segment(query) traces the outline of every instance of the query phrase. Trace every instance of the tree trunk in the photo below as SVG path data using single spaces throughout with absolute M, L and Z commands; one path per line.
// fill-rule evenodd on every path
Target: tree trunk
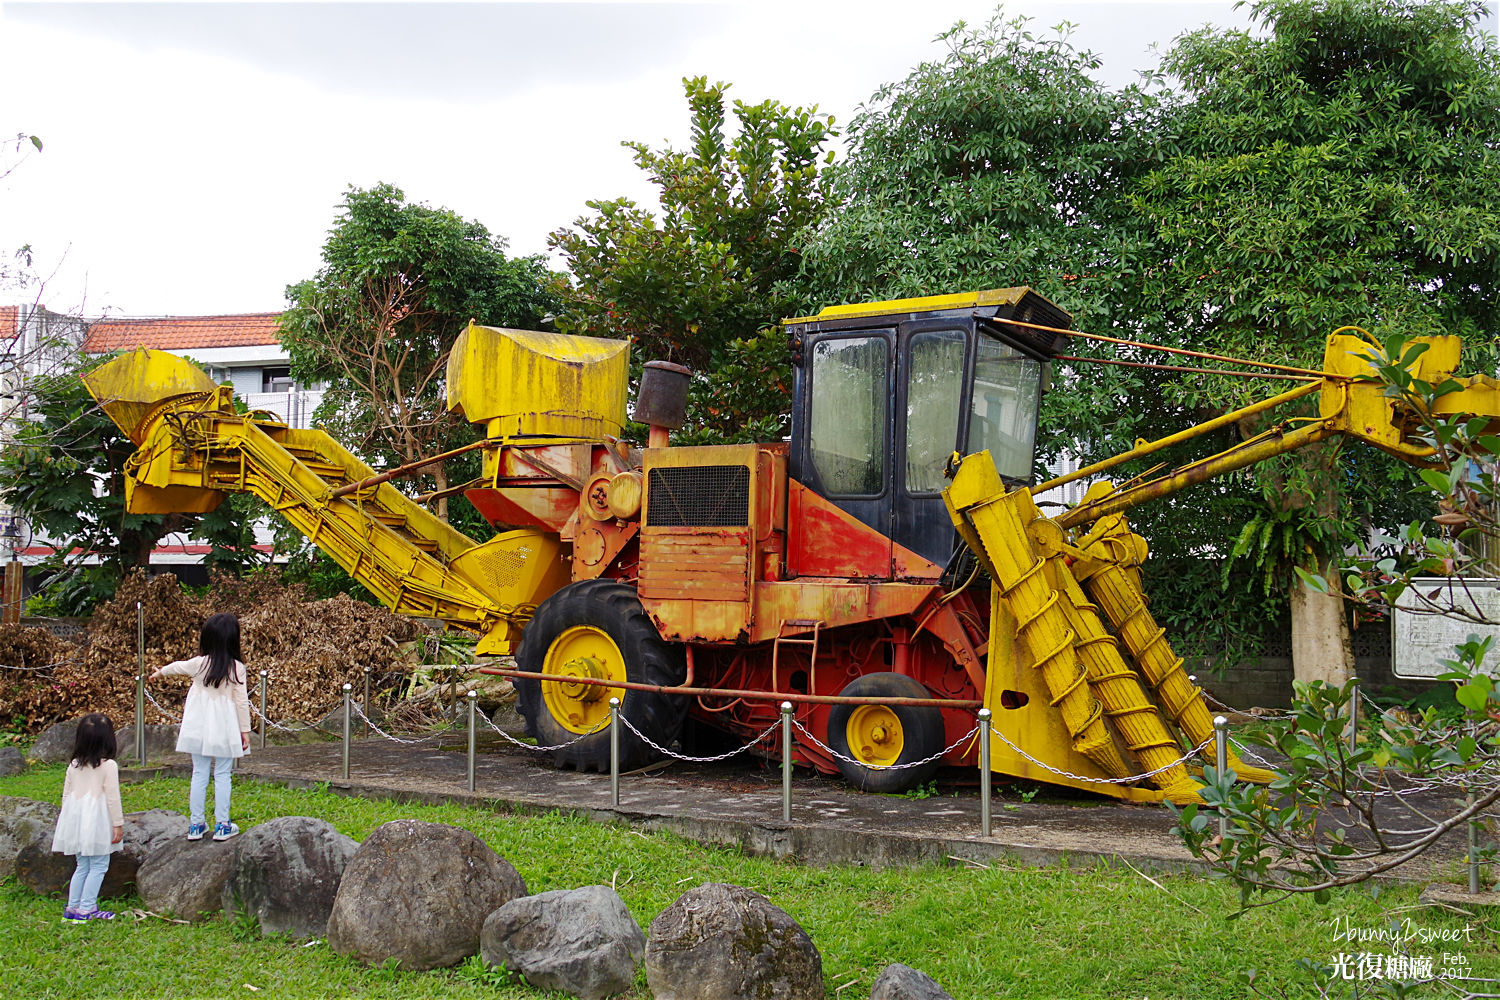
M 446 469 L 446 460 L 435 464 L 432 468 L 432 473 L 435 491 L 440 492 L 448 488 L 448 479 Z M 438 498 L 434 511 L 435 517 L 448 524 L 448 497 L 444 496 Z
M 1294 679 L 1303 682 L 1321 681 L 1334 686 L 1342 686 L 1354 677 L 1354 664 L 1348 616 L 1344 606 L 1336 559 L 1326 559 L 1316 568 L 1328 582 L 1329 590 L 1326 594 L 1313 590 L 1298 578 L 1289 595 L 1292 624 L 1291 643 Z

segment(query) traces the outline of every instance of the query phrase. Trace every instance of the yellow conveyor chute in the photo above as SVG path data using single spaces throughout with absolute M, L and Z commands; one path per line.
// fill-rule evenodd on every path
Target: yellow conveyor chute
M 322 431 L 293 429 L 265 414 L 237 414 L 231 389 L 217 386 L 191 362 L 164 352 L 139 349 L 93 370 L 83 381 L 103 409 L 139 448 L 126 464 L 126 506 L 133 514 L 213 510 L 227 492 L 249 492 L 262 498 L 395 612 L 438 619 L 482 635 L 479 653 L 510 653 L 536 605 L 568 581 L 570 573 L 556 536 L 534 529 L 505 532 L 481 545 L 450 527 L 386 482 L 334 498 L 333 489 L 373 477 L 376 472 Z

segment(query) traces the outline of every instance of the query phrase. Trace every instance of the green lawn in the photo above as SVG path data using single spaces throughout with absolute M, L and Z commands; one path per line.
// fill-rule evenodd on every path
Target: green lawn
M 1345 892 L 1322 908 L 1303 898 L 1256 910 L 1231 922 L 1237 893 L 1225 883 L 1187 876 L 1157 876 L 1160 887 L 1128 869 L 927 867 L 878 871 L 850 867 L 808 868 L 561 815 L 519 817 L 460 807 L 398 804 L 244 782 L 235 786 L 234 817 L 244 827 L 281 815 L 319 816 L 358 840 L 386 820 L 405 817 L 457 825 L 472 831 L 519 869 L 532 892 L 613 883 L 643 927 L 683 891 L 707 881 L 728 882 L 757 890 L 797 919 L 820 949 L 830 998 L 867 998 L 873 979 L 886 964 L 900 961 L 932 975 L 958 1000 L 1000 997 L 1117 998 L 1217 998 L 1316 994 L 1299 958 L 1329 964 L 1337 953 L 1382 950 L 1335 940 L 1332 920 L 1375 929 L 1409 916 L 1421 928 L 1474 928 L 1474 943 L 1446 948 L 1464 955 L 1476 975 L 1500 976 L 1500 958 L 1485 910 L 1471 918 L 1415 908 L 1415 888 Z M 60 923 L 61 900 L 41 899 L 8 880 L 0 884 L 0 979 L 5 997 L 198 997 L 202 996 L 541 997 L 541 991 L 479 975 L 474 967 L 425 973 L 366 968 L 316 945 L 261 938 L 223 917 L 187 927 L 153 919 L 77 926 Z M 188 784 L 183 779 L 160 779 L 123 788 L 126 811 L 158 807 L 185 811 Z M 46 767 L 0 781 L 0 793 L 57 801 L 63 768 Z M 1415 944 L 1410 951 L 1442 962 L 1443 946 Z M 649 997 L 643 972 L 630 998 Z M 1255 989 L 1245 984 L 1242 971 L 1256 969 Z M 1453 996 L 1430 986 L 1412 995 Z

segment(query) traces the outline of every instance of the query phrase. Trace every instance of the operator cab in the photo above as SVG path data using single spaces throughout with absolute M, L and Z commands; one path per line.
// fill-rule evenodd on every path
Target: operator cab
M 1072 317 L 1031 289 L 1023 287 L 825 308 L 815 316 L 786 321 L 795 367 L 789 475 L 851 516 L 938 565 L 947 564 L 958 540 L 942 499 L 945 465 L 952 454 L 989 451 L 1007 487 L 1031 483 L 1038 406 L 1049 363 L 1066 341 L 1066 334 L 1003 323 L 1009 319 L 1066 330 Z

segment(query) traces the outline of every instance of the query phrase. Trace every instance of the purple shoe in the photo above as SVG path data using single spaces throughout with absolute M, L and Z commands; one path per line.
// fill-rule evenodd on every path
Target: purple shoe
M 63 917 L 63 921 L 72 924 L 81 924 L 86 921 L 87 915 L 74 910 L 70 908 L 65 908 Z
M 97 910 L 78 914 L 79 917 L 86 920 L 114 920 L 116 915 L 113 911 Z

